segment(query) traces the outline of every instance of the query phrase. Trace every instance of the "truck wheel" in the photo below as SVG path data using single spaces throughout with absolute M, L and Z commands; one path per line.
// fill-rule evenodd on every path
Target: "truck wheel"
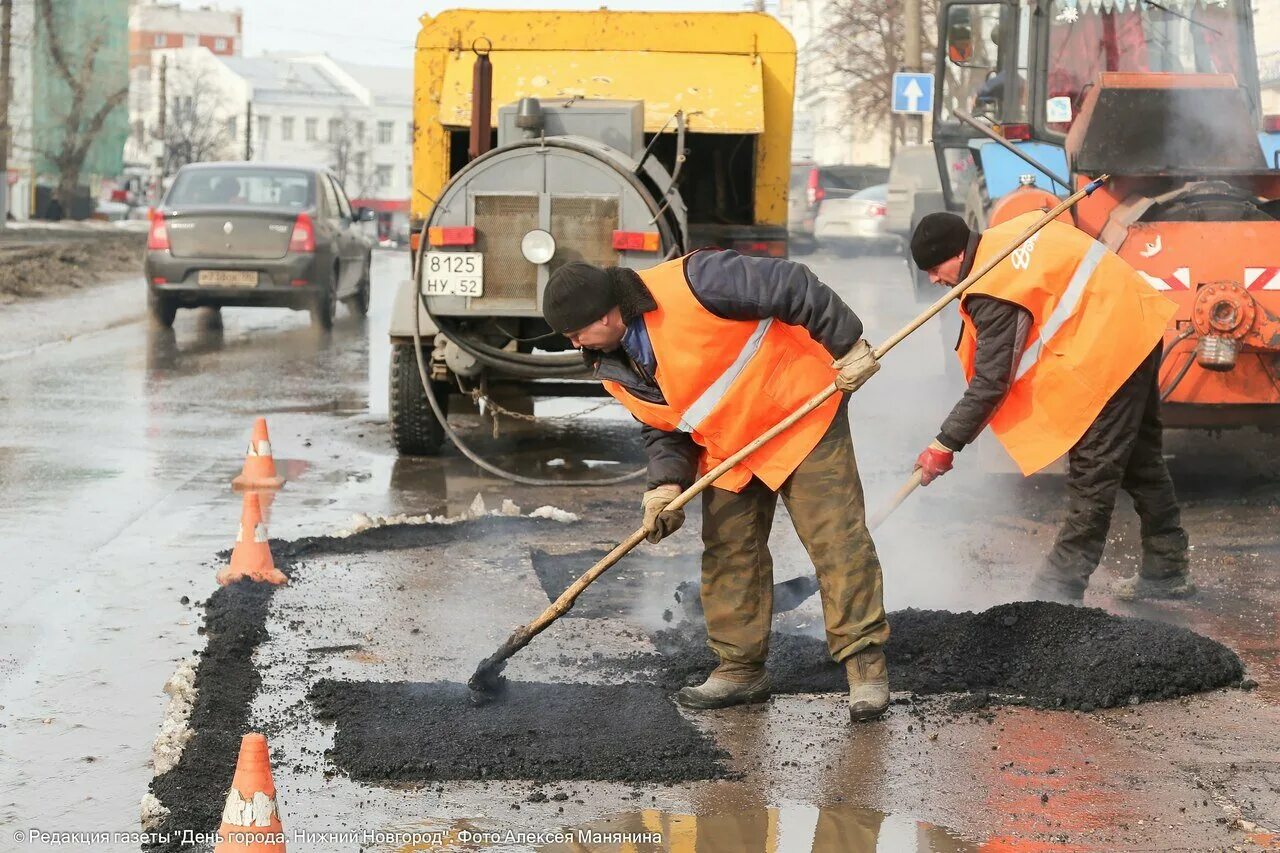
M 154 325 L 163 328 L 171 328 L 176 318 L 177 305 L 173 298 L 152 292 L 147 296 L 148 311 Z
M 427 400 L 421 384 L 413 343 L 393 343 L 390 348 L 389 407 L 390 423 L 393 442 L 399 454 L 409 456 L 433 456 L 438 454 L 445 438 L 444 429 L 437 419 Z M 437 382 L 432 385 L 441 407 L 447 415 L 449 385 Z M 430 347 L 424 347 L 424 358 L 429 364 L 431 352 Z

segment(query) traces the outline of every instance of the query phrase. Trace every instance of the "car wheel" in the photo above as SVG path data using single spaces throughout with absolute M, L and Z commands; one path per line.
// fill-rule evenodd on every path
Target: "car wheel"
M 336 313 L 336 287 L 338 278 L 336 269 L 325 287 L 316 297 L 310 308 L 311 322 L 313 327 L 328 330 L 333 327 Z
M 393 343 L 390 348 L 389 417 L 393 442 L 398 453 L 407 456 L 437 456 L 445 438 L 444 430 L 427 400 L 422 384 L 413 343 Z M 433 390 L 442 409 L 447 415 L 449 386 L 445 383 L 433 383 Z M 431 348 L 424 346 L 424 361 L 430 362 Z
M 147 299 L 149 315 L 154 325 L 164 328 L 171 328 L 176 318 L 177 304 L 173 298 L 158 293 L 150 292 Z
M 366 261 L 363 274 L 357 285 L 356 293 L 345 300 L 345 304 L 353 315 L 361 317 L 367 316 L 370 299 L 370 277 L 368 260 Z

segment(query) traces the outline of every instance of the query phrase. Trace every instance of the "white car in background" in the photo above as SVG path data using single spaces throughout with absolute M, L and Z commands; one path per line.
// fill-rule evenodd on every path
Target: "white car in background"
M 887 184 L 878 184 L 859 191 L 847 198 L 827 198 L 821 204 L 814 223 L 815 240 L 819 246 L 845 256 L 883 252 L 895 252 L 899 250 L 899 238 L 886 229 L 887 205 Z

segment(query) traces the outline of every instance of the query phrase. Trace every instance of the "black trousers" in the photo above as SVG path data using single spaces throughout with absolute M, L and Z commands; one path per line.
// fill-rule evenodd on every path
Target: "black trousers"
M 1131 495 L 1140 519 L 1143 554 L 1140 575 L 1150 579 L 1166 578 L 1187 572 L 1188 538 L 1182 526 L 1173 483 L 1163 456 L 1158 376 L 1161 348 L 1159 344 L 1106 404 L 1094 422 L 1068 454 L 1068 515 L 1037 581 L 1072 596 L 1081 596 L 1102 556 L 1118 491 L 1122 488 Z

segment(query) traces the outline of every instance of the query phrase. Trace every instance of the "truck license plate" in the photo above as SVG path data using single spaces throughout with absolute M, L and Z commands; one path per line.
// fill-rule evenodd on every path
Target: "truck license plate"
M 479 297 L 483 295 L 483 254 L 478 252 L 426 252 L 422 280 L 422 293 L 428 296 L 456 296 Z
M 255 271 L 215 270 L 199 270 L 196 283 L 201 286 L 246 286 L 250 287 L 257 286 L 259 282 L 259 273 Z

